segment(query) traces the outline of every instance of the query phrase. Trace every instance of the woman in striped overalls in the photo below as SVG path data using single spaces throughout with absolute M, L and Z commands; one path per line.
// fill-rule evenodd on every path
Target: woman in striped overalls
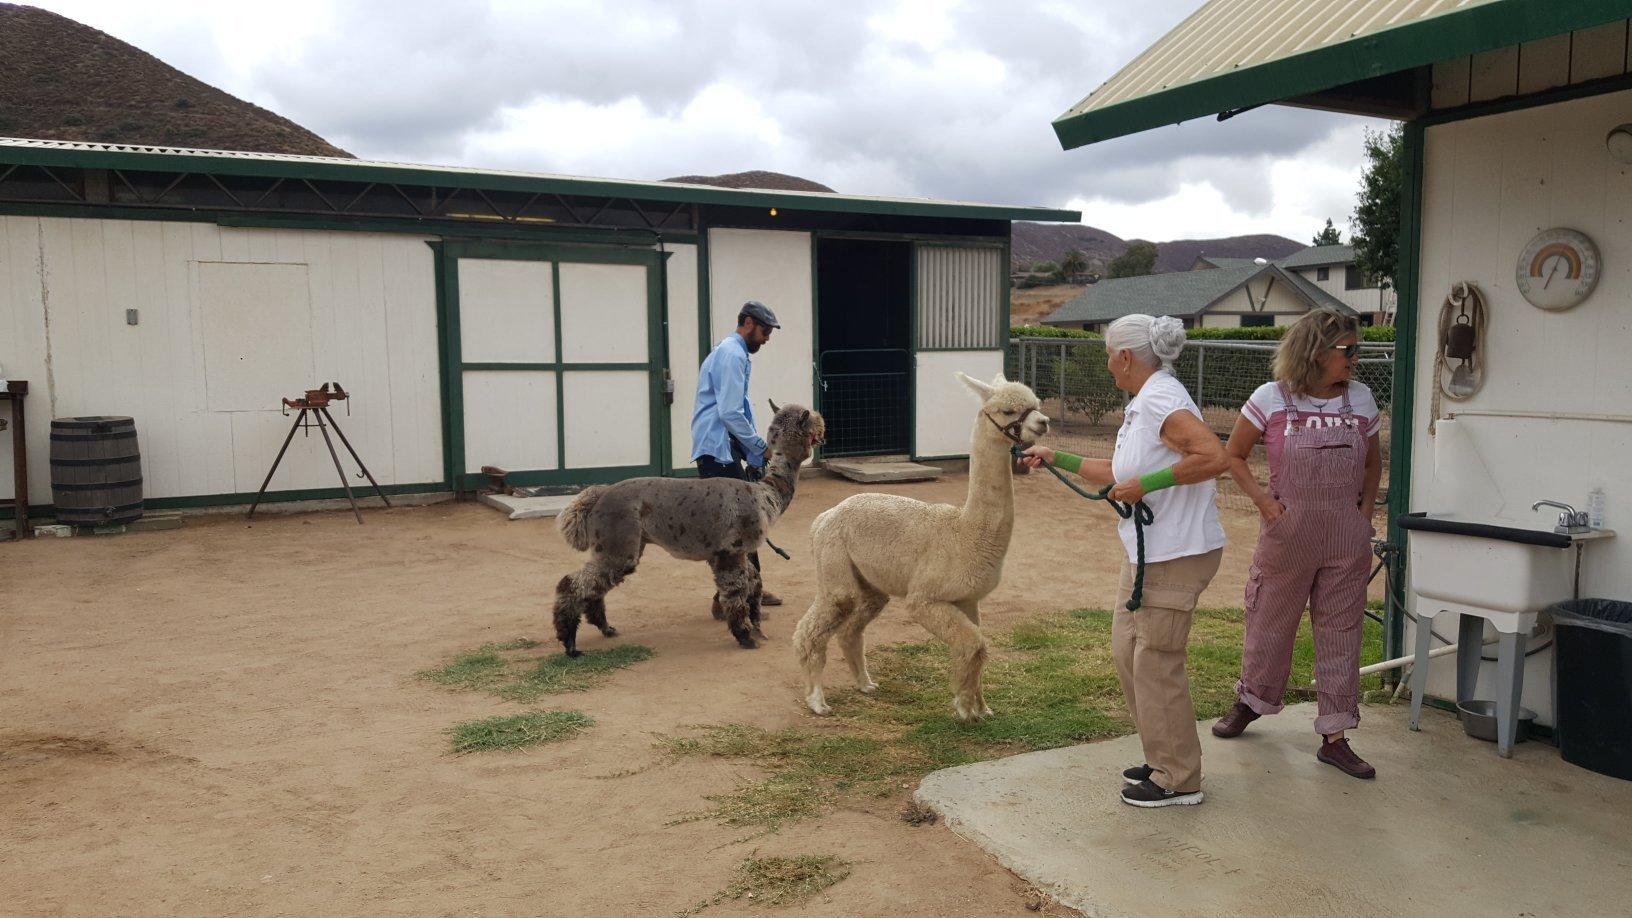
M 1274 356 L 1272 381 L 1259 388 L 1244 406 L 1227 447 L 1233 479 L 1261 510 L 1262 526 L 1245 591 L 1245 643 L 1237 703 L 1212 729 L 1221 739 L 1239 736 L 1257 717 L 1281 711 L 1294 643 L 1304 609 L 1308 607 L 1313 631 L 1318 707 L 1314 728 L 1323 738 L 1316 758 L 1357 778 L 1374 778 L 1376 770 L 1352 751 L 1344 734 L 1359 724 L 1358 674 L 1373 529 L 1371 518 L 1381 470 L 1379 437 L 1380 413 L 1368 387 L 1350 378 L 1359 352 L 1358 319 L 1326 308 L 1307 313 L 1287 331 Z M 1265 443 L 1271 477 L 1267 494 L 1255 479 L 1246 460 L 1261 438 Z

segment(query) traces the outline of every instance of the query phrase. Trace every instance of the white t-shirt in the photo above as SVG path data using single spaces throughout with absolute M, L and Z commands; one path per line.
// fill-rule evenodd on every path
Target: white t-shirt
M 1264 441 L 1268 460 L 1272 468 L 1278 468 L 1283 444 L 1289 429 L 1289 411 L 1280 385 L 1271 380 L 1257 388 L 1242 408 L 1242 416 L 1264 433 Z M 1303 427 L 1337 427 L 1341 422 L 1342 394 L 1317 400 L 1306 396 L 1294 396 L 1293 401 Z M 1357 381 L 1350 381 L 1347 387 L 1350 406 L 1357 423 L 1368 438 L 1377 433 L 1381 424 L 1380 412 L 1370 388 Z
M 1119 481 L 1165 469 L 1184 458 L 1161 441 L 1161 429 L 1169 415 L 1182 409 L 1202 419 L 1202 414 L 1181 383 L 1165 369 L 1151 376 L 1125 409 L 1123 424 L 1118 432 L 1112 462 L 1113 476 Z M 1146 562 L 1154 563 L 1201 554 L 1223 547 L 1226 540 L 1218 515 L 1215 482 L 1211 479 L 1196 484 L 1176 486 L 1147 495 L 1144 499 L 1154 513 L 1154 522 L 1145 529 Z M 1136 530 L 1132 519 L 1122 520 L 1118 528 L 1130 563 L 1137 560 Z

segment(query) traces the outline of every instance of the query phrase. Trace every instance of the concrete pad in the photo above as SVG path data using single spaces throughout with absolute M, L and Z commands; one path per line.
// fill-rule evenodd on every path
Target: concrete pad
M 1202 805 L 1145 810 L 1120 803 L 1121 770 L 1144 760 L 1136 736 L 942 770 L 926 777 L 917 793 L 920 802 L 940 812 L 954 831 L 978 843 L 1007 867 L 1088 916 L 1214 916 L 1583 915 L 1624 914 L 1632 859 L 1632 785 L 1566 764 L 1553 747 L 1534 741 L 1517 745 L 1513 760 L 1499 759 L 1492 744 L 1466 737 L 1453 714 L 1425 710 L 1421 733 L 1407 731 L 1407 706 L 1365 708 L 1363 727 L 1350 735 L 1358 752 L 1379 769 L 1375 781 L 1353 779 L 1315 760 L 1314 704 L 1303 704 L 1255 722 L 1241 738 L 1218 741 L 1202 726 L 1206 800 Z
M 911 462 L 899 461 L 884 462 L 857 460 L 827 460 L 823 463 L 827 470 L 853 481 L 864 483 L 900 482 L 930 480 L 938 479 L 942 471 L 935 467 Z
M 576 495 L 555 495 L 531 497 L 518 497 L 507 495 L 483 493 L 479 497 L 480 502 L 505 512 L 510 520 L 555 517 L 575 499 Z

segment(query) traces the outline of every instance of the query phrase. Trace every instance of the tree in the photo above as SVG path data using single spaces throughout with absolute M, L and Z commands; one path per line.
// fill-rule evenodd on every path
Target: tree
M 1157 248 L 1155 244 L 1144 240 L 1133 240 L 1124 253 L 1111 261 L 1107 268 L 1107 277 L 1114 278 L 1141 276 L 1153 273 L 1157 255 Z
M 1375 132 L 1368 129 L 1365 134 L 1364 151 L 1367 160 L 1352 222 L 1355 228 L 1351 240 L 1355 250 L 1355 267 L 1368 277 L 1376 279 L 1386 287 L 1394 287 L 1399 257 L 1398 246 L 1403 168 L 1403 127 L 1398 125 L 1390 130 Z
M 1036 262 L 1030 267 L 1033 273 L 1049 275 L 1059 272 L 1059 267 L 1055 262 L 1049 261 Z
M 1072 249 L 1065 256 L 1061 263 L 1060 270 L 1066 276 L 1080 275 L 1086 273 L 1088 269 L 1088 261 L 1084 253 L 1076 249 Z
M 1335 227 L 1332 220 L 1328 218 L 1323 229 L 1312 239 L 1312 246 L 1338 245 L 1342 244 L 1341 233 Z

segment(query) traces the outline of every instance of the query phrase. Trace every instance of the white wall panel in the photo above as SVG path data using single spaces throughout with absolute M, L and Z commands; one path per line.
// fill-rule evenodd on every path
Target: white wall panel
M 643 265 L 605 264 L 563 262 L 560 266 L 562 314 L 563 359 L 567 362 L 627 362 L 644 363 L 648 361 L 648 268 Z
M 714 343 L 732 332 L 736 316 L 744 301 L 759 300 L 773 309 L 782 327 L 753 359 L 750 395 L 762 436 L 770 418 L 767 400 L 812 406 L 814 393 L 812 358 L 815 328 L 812 295 L 811 235 L 803 232 L 713 229 L 709 236 L 710 317 Z
M 698 297 L 698 248 L 691 245 L 669 246 L 671 254 L 667 262 L 667 306 L 668 361 L 674 386 L 674 402 L 669 411 L 672 466 L 677 469 L 692 468 L 690 422 L 694 406 L 700 361 L 698 347 L 699 312 Z
M 645 371 L 566 372 L 564 386 L 566 457 L 567 467 L 571 469 L 645 465 L 652 461 L 651 446 L 649 377 Z
M 558 467 L 555 377 L 554 372 L 505 370 L 501 371 L 466 371 L 463 375 L 465 472 L 478 473 L 485 464 L 511 470 L 554 469 Z
M 552 262 L 469 258 L 458 260 L 461 353 L 465 362 L 555 362 L 555 341 L 553 291 L 553 266 Z
M 989 381 L 1003 369 L 1003 352 L 992 350 L 961 352 L 941 351 L 916 354 L 916 392 L 915 401 L 916 435 L 913 453 L 919 457 L 968 455 L 971 434 L 981 402 L 971 390 L 954 376 L 959 371 L 982 381 Z

